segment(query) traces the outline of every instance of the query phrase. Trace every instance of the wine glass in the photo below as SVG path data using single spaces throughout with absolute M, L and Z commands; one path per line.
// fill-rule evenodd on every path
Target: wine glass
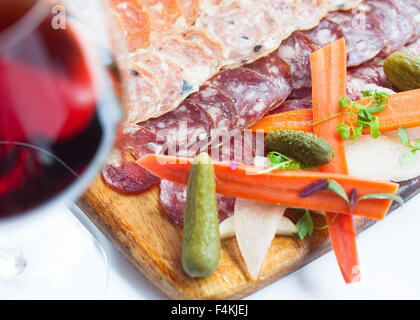
M 106 290 L 108 267 L 106 247 L 102 245 L 103 238 L 88 219 L 82 215 L 73 216 L 65 206 L 79 196 L 98 172 L 113 143 L 116 125 L 121 116 L 120 106 L 121 90 L 117 87 L 119 75 L 111 51 L 119 43 L 102 2 L 98 0 L 81 1 L 77 0 L 68 0 L 61 3 L 51 3 L 44 0 L 0 0 L 0 299 L 26 299 L 41 298 L 58 299 L 81 298 L 102 298 Z M 88 259 L 89 264 L 82 263 Z

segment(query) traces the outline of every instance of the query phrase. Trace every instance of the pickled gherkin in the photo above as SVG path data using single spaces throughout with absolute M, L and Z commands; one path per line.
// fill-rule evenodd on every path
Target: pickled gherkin
M 297 161 L 306 167 L 315 167 L 329 163 L 334 158 L 334 151 L 331 145 L 324 139 L 316 136 L 310 133 L 296 131 L 280 130 L 269 132 L 265 138 L 265 144 L 268 149 L 278 152 L 292 159 Z
M 387 57 L 384 63 L 384 70 L 386 75 L 388 79 L 393 85 L 393 86 L 402 91 L 414 90 L 420 88 L 420 57 L 416 56 L 413 56 L 408 53 L 399 51 L 394 53 Z
M 219 232 L 219 225 L 217 205 L 215 176 L 213 165 L 209 156 L 206 152 L 197 155 L 191 167 L 188 181 L 186 205 L 184 217 L 183 242 L 182 251 L 182 264 L 185 272 L 192 277 L 202 278 L 211 276 L 217 268 L 220 259 L 221 251 L 221 244 Z

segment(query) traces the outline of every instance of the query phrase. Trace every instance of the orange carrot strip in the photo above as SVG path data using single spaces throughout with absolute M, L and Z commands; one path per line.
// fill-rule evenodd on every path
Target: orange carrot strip
M 388 96 L 387 108 L 377 114 L 380 125 L 379 130 L 383 132 L 395 130 L 401 127 L 408 128 L 420 126 L 420 110 L 419 106 L 420 96 L 420 89 L 393 94 Z M 304 109 L 302 110 L 296 110 L 267 116 L 258 121 L 250 130 L 255 131 L 263 131 L 266 133 L 277 130 L 289 130 L 311 132 L 313 131 L 313 114 L 311 109 Z M 367 98 L 356 102 L 366 107 L 371 100 Z M 344 123 L 351 124 L 347 116 Z
M 284 205 L 290 207 L 306 208 L 312 210 L 330 211 L 342 213 L 350 216 L 350 210 L 346 201 L 331 191 L 325 190 L 306 198 L 299 196 L 302 190 L 313 183 L 326 178 L 336 180 L 348 193 L 357 186 L 358 194 L 361 196 L 373 193 L 396 193 L 398 189 L 398 184 L 388 182 L 351 177 L 347 175 L 307 171 L 275 171 L 262 173 L 264 168 L 244 164 L 240 164 L 238 168 L 232 168 L 230 163 L 215 162 L 214 166 L 217 184 L 217 192 L 225 195 Z M 183 184 L 187 184 L 192 159 L 150 154 L 137 161 L 139 165 L 161 178 Z M 378 220 L 382 219 L 387 212 L 391 204 L 392 200 L 366 200 L 358 203 L 355 207 L 354 214 Z
M 340 99 L 346 94 L 347 60 L 347 52 L 344 39 L 341 39 L 326 47 L 311 54 L 310 59 L 311 64 L 312 80 L 313 118 L 314 122 L 330 117 L 340 112 L 339 105 Z M 356 236 L 353 225 L 352 217 L 348 215 L 340 215 L 336 217 L 337 210 L 327 210 L 326 217 L 327 223 L 331 223 L 336 216 L 335 220 L 328 228 L 333 249 L 342 274 L 346 283 L 352 283 L 360 280 L 360 272 L 356 241 Z M 344 143 L 341 137 L 339 136 L 336 128 L 338 124 L 343 122 L 343 117 L 338 117 L 315 126 L 313 130 L 316 135 L 324 138 L 331 144 L 335 152 L 335 157 L 331 162 L 319 168 L 321 172 L 331 172 L 344 174 L 348 174 Z M 355 183 L 354 187 L 359 191 L 361 186 Z

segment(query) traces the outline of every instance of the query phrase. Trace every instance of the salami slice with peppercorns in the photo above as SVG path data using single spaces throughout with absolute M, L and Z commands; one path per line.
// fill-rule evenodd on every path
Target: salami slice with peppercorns
M 243 66 L 255 71 L 262 75 L 267 77 L 276 85 L 278 97 L 275 104 L 273 107 L 283 103 L 292 92 L 293 88 L 293 83 L 290 65 L 284 60 L 280 58 L 274 53 L 273 53 L 268 56 L 260 59 L 251 64 Z
M 139 124 L 141 126 L 151 131 L 156 134 L 160 141 L 164 141 L 165 149 L 166 149 L 165 153 L 172 155 L 188 156 L 190 148 L 201 140 L 207 140 L 210 133 L 215 125 L 214 121 L 208 112 L 194 104 L 193 102 L 187 99 L 180 107 L 158 118 L 148 120 Z
M 200 88 L 199 92 L 193 94 L 186 100 L 193 101 L 193 103 L 202 108 L 208 112 L 212 118 L 215 124 L 215 129 L 218 130 L 228 132 L 238 127 L 238 112 L 231 98 L 227 97 L 224 93 L 217 88 L 213 86 L 206 84 Z
M 289 63 L 291 70 L 293 81 L 293 87 L 294 89 L 291 95 L 292 98 L 302 98 L 311 94 L 312 83 L 311 82 L 311 74 L 309 56 L 311 53 L 318 49 L 318 47 L 311 39 L 301 32 L 296 32 L 284 42 L 276 52 L 276 55 Z
M 183 225 L 184 217 L 185 206 L 187 191 L 187 186 L 166 180 L 162 180 L 160 184 L 160 190 L 161 188 L 160 197 L 161 205 L 163 209 L 170 217 L 175 223 L 182 226 Z M 233 197 L 217 194 L 217 199 L 219 222 L 221 222 L 234 214 L 234 210 L 235 198 Z
M 238 112 L 239 120 L 239 128 L 246 128 L 253 124 L 265 115 L 276 103 L 279 98 L 277 86 L 271 80 L 252 70 L 244 68 L 237 68 L 239 69 L 226 70 L 213 77 L 208 83 L 222 91 L 227 97 L 231 98 L 235 105 Z
M 382 28 L 381 24 L 375 15 L 367 11 L 352 11 L 338 12 L 331 13 L 325 18 L 328 20 L 334 22 L 340 26 L 344 34 L 347 43 L 348 59 L 347 64 L 351 67 L 360 65 L 376 57 L 384 48 L 386 43 L 384 30 Z
M 196 26 L 204 31 L 214 40 L 220 43 L 224 49 L 223 53 L 224 63 L 224 67 L 235 67 L 247 62 L 251 62 L 275 50 L 280 44 L 282 40 L 281 28 L 265 8 L 257 3 L 245 1 L 234 0 L 216 6 L 208 7 L 206 11 L 197 19 Z

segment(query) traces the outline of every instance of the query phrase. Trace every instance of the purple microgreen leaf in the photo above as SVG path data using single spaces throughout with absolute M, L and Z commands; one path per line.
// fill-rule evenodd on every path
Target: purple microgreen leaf
M 305 198 L 313 195 L 328 188 L 329 183 L 328 179 L 321 179 L 303 189 L 300 194 L 300 197 Z
M 230 166 L 232 170 L 234 170 L 238 169 L 239 165 L 240 166 L 238 162 L 234 161 L 230 161 Z

